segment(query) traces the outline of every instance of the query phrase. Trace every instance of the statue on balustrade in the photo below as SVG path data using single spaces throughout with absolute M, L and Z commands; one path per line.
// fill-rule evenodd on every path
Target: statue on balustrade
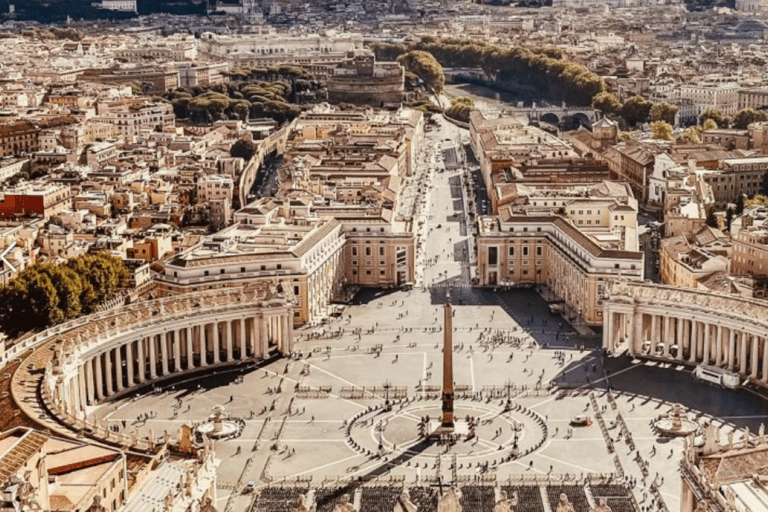
M 514 512 L 516 507 L 518 503 L 518 498 L 516 493 L 514 494 L 512 499 L 508 499 L 508 495 L 505 491 L 501 491 L 499 501 L 495 505 L 492 512 Z
M 556 508 L 555 512 L 575 512 L 574 506 L 570 502 L 566 494 L 561 492 L 558 504 Z
M 92 505 L 84 512 L 107 512 L 107 508 L 101 504 L 102 497 L 98 494 L 94 496 Z
M 451 488 L 441 496 L 438 502 L 437 512 L 462 512 L 462 508 L 460 503 L 461 495 L 460 491 L 455 488 Z
M 200 512 L 218 512 L 218 510 L 213 504 L 212 498 L 210 496 L 206 496 L 200 509 Z
M 607 500 L 604 498 L 600 498 L 599 501 L 598 505 L 594 508 L 593 508 L 591 512 L 612 512 L 611 508 L 607 505 Z
M 338 503 L 334 506 L 333 512 L 358 512 L 356 508 L 351 504 L 349 502 L 350 496 L 344 493 L 341 497 Z
M 301 493 L 297 496 L 296 502 L 290 512 L 312 512 L 308 505 L 308 500 L 305 494 Z
M 410 501 L 410 496 L 407 490 L 403 490 L 403 491 L 399 497 L 395 506 L 393 512 L 417 512 L 418 507 Z

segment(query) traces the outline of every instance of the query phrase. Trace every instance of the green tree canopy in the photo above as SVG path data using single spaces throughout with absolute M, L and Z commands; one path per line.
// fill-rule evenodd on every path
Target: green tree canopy
M 61 264 L 43 263 L 30 266 L 0 289 L 0 330 L 12 336 L 31 330 L 40 330 L 94 311 L 101 303 L 114 297 L 119 290 L 127 286 L 130 274 L 123 261 L 105 253 L 101 253 L 94 255 L 83 255 Z
M 621 115 L 630 126 L 640 123 L 644 123 L 648 121 L 649 115 L 652 107 L 652 103 L 639 96 L 634 96 L 626 101 L 623 106 L 621 111 Z
M 592 103 L 592 107 L 603 112 L 605 114 L 617 114 L 621 111 L 622 105 L 620 101 L 612 93 L 606 92 L 602 92 L 594 96 Z
M 733 127 L 739 129 L 747 129 L 750 124 L 757 122 L 768 121 L 768 115 L 764 111 L 751 109 L 743 109 L 736 113 L 733 120 Z
M 704 123 L 706 119 L 711 119 L 716 123 L 717 127 L 727 127 L 729 123 L 728 117 L 720 111 L 715 109 L 708 109 L 702 113 L 699 117 L 701 122 Z
M 700 135 L 700 131 L 697 127 L 693 126 L 685 129 L 679 138 L 679 141 L 684 144 L 698 144 L 701 142 Z
M 653 105 L 650 111 L 649 117 L 650 121 L 664 121 L 671 125 L 675 125 L 675 117 L 679 108 L 666 102 L 661 102 Z
M 230 149 L 230 154 L 232 158 L 238 157 L 243 158 L 247 163 L 252 158 L 255 153 L 257 148 L 256 144 L 252 142 L 245 139 L 240 139 L 233 144 Z
M 449 109 L 445 112 L 447 116 L 462 122 L 468 123 L 470 114 L 474 108 L 474 103 L 472 99 L 464 96 L 452 99 L 452 103 Z
M 670 141 L 674 141 L 673 132 L 673 128 L 670 124 L 665 121 L 654 121 L 650 127 L 651 131 L 651 135 L 653 139 L 658 139 Z
M 715 120 L 711 118 L 708 118 L 703 121 L 702 126 L 702 131 L 712 130 L 718 128 L 718 124 Z
M 444 88 L 444 79 L 443 68 L 431 53 L 424 51 L 414 50 L 398 57 L 397 61 L 401 63 L 407 71 L 409 71 L 420 77 L 425 83 L 430 88 L 437 94 L 441 94 Z

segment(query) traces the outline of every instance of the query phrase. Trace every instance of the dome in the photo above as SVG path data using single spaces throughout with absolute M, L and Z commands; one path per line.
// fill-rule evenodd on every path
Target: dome
M 736 27 L 736 31 L 742 32 L 746 32 L 763 31 L 768 29 L 768 25 L 758 20 L 754 19 L 748 19 L 743 21 Z

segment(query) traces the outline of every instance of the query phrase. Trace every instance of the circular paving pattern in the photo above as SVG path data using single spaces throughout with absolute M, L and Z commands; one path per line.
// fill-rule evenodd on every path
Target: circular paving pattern
M 468 439 L 464 436 L 450 447 L 435 440 L 424 440 L 419 433 L 419 425 L 423 418 L 440 419 L 442 403 L 438 400 L 424 400 L 412 399 L 396 401 L 388 412 L 383 404 L 369 407 L 348 420 L 345 427 L 346 440 L 350 447 L 366 456 L 382 456 L 399 458 L 408 465 L 429 465 L 437 455 L 456 456 L 457 462 L 467 465 L 501 464 L 526 455 L 541 447 L 548 436 L 547 428 L 542 418 L 536 413 L 514 402 L 510 411 L 505 412 L 503 406 L 482 401 L 457 400 L 454 405 L 454 414 L 457 424 L 462 423 L 465 428 L 468 420 L 476 422 L 475 435 Z

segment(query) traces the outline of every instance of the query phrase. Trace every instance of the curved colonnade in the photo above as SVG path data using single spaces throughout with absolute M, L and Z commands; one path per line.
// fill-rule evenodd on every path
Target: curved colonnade
M 720 367 L 736 373 L 758 385 L 768 387 L 768 302 L 735 295 L 627 281 L 614 282 L 604 303 L 603 348 L 610 354 L 624 349 L 624 345 L 631 356 L 691 365 L 705 364 Z
M 88 420 L 88 413 L 94 406 L 153 383 L 187 373 L 207 371 L 223 366 L 267 358 L 272 353 L 290 354 L 292 347 L 292 306 L 285 298 L 266 287 L 256 288 L 235 288 L 192 293 L 139 303 L 88 316 L 54 327 L 13 348 L 18 355 L 32 349 L 12 378 L 11 391 L 16 405 L 31 419 L 62 434 L 71 435 L 73 430 L 135 448 L 152 448 L 155 440 L 145 441 L 112 432 L 105 426 Z M 4 354 L 3 365 L 15 354 Z

